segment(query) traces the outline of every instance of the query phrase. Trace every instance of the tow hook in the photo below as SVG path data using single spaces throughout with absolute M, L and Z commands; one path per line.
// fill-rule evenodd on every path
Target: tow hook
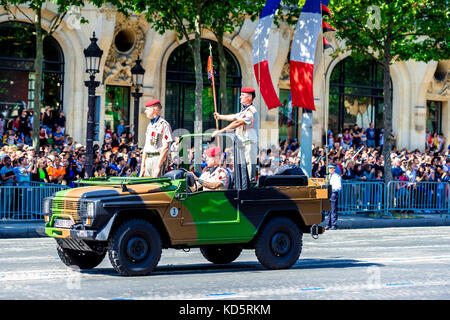
M 319 226 L 317 224 L 313 224 L 310 229 L 310 233 L 313 239 L 318 239 L 319 237 Z

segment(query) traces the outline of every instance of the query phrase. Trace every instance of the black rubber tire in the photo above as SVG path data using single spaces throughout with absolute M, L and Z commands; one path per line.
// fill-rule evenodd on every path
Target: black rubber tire
M 295 223 L 295 222 L 288 218 L 284 217 L 279 217 L 271 220 L 265 225 L 257 237 L 255 245 L 255 254 L 260 263 L 267 269 L 286 269 L 291 267 L 298 259 L 300 255 L 302 247 L 302 232 Z
M 200 248 L 200 250 L 205 259 L 215 264 L 227 264 L 232 262 L 238 258 L 242 252 L 242 248 L 235 246 L 209 246 Z
M 103 260 L 107 252 L 100 254 L 94 252 L 82 251 L 64 248 L 57 244 L 57 252 L 62 262 L 66 265 L 74 269 L 82 269 L 80 270 L 92 269 L 99 265 Z
M 127 221 L 120 226 L 115 232 L 111 238 L 108 252 L 110 261 L 115 270 L 120 274 L 126 276 L 142 276 L 149 275 L 157 265 L 160 259 L 162 250 L 162 244 L 160 235 L 156 228 L 148 221 L 136 219 Z

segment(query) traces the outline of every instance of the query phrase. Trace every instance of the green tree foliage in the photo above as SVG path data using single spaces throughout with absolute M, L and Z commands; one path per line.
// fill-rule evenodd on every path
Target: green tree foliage
M 396 61 L 404 61 L 411 60 L 427 62 L 433 60 L 437 61 L 450 58 L 449 45 L 450 34 L 448 30 L 450 24 L 448 4 L 447 0 L 331 0 L 328 6 L 332 12 L 333 16 L 332 26 L 337 29 L 337 37 L 345 42 L 345 50 L 351 50 L 352 56 L 358 59 L 373 57 L 383 70 L 384 112 L 384 144 L 383 153 L 385 161 L 385 180 L 387 184 L 392 179 L 390 152 L 392 144 L 389 134 L 392 128 L 392 100 L 390 86 L 390 65 Z
M 33 131 L 32 140 L 36 150 L 39 150 L 39 139 L 40 117 L 43 80 L 43 44 L 45 38 L 52 35 L 59 27 L 71 8 L 84 6 L 85 1 L 79 0 L 53 0 L 49 1 L 37 0 L 0 0 L 1 8 L 16 20 L 25 20 L 34 25 L 36 36 L 36 54 L 34 66 L 35 72 L 34 96 L 33 125 Z M 57 9 L 49 24 L 45 29 L 42 23 L 42 14 L 46 7 L 51 4 Z M 86 22 L 80 16 L 80 23 Z M 33 13 L 31 15 L 27 8 L 31 9 Z

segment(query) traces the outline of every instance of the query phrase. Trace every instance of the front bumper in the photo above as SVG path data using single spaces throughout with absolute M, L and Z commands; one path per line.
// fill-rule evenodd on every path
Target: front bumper
M 36 232 L 43 236 L 47 236 L 55 238 L 66 238 L 84 240 L 95 240 L 98 232 L 95 230 L 79 230 L 75 229 L 59 228 L 44 226 L 40 226 L 36 228 Z

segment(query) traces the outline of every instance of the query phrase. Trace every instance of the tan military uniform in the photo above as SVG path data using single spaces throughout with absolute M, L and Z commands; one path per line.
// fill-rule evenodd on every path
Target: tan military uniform
M 146 153 L 145 168 L 144 176 L 148 176 L 153 177 L 153 170 L 158 164 L 160 159 L 160 155 L 163 148 L 166 143 L 170 143 L 173 141 L 172 136 L 170 124 L 165 120 L 163 118 L 159 117 L 154 123 L 150 122 L 147 128 L 146 133 L 145 145 L 143 151 Z M 165 162 L 161 167 L 161 171 L 157 173 L 155 177 L 159 177 L 163 175 L 166 169 L 168 160 L 167 158 Z
M 256 174 L 256 165 L 257 159 L 258 141 L 259 119 L 258 114 L 256 109 L 252 104 L 235 115 L 235 120 L 243 120 L 246 124 L 236 129 L 236 133 L 238 137 L 241 141 L 244 146 L 245 152 L 245 158 L 248 172 L 250 180 L 254 179 Z
M 210 189 L 204 186 L 202 190 L 226 190 L 228 187 L 227 171 L 223 168 L 219 167 L 216 167 L 212 169 L 207 167 L 199 178 L 207 182 L 214 183 L 220 181 L 223 185 L 215 189 Z

